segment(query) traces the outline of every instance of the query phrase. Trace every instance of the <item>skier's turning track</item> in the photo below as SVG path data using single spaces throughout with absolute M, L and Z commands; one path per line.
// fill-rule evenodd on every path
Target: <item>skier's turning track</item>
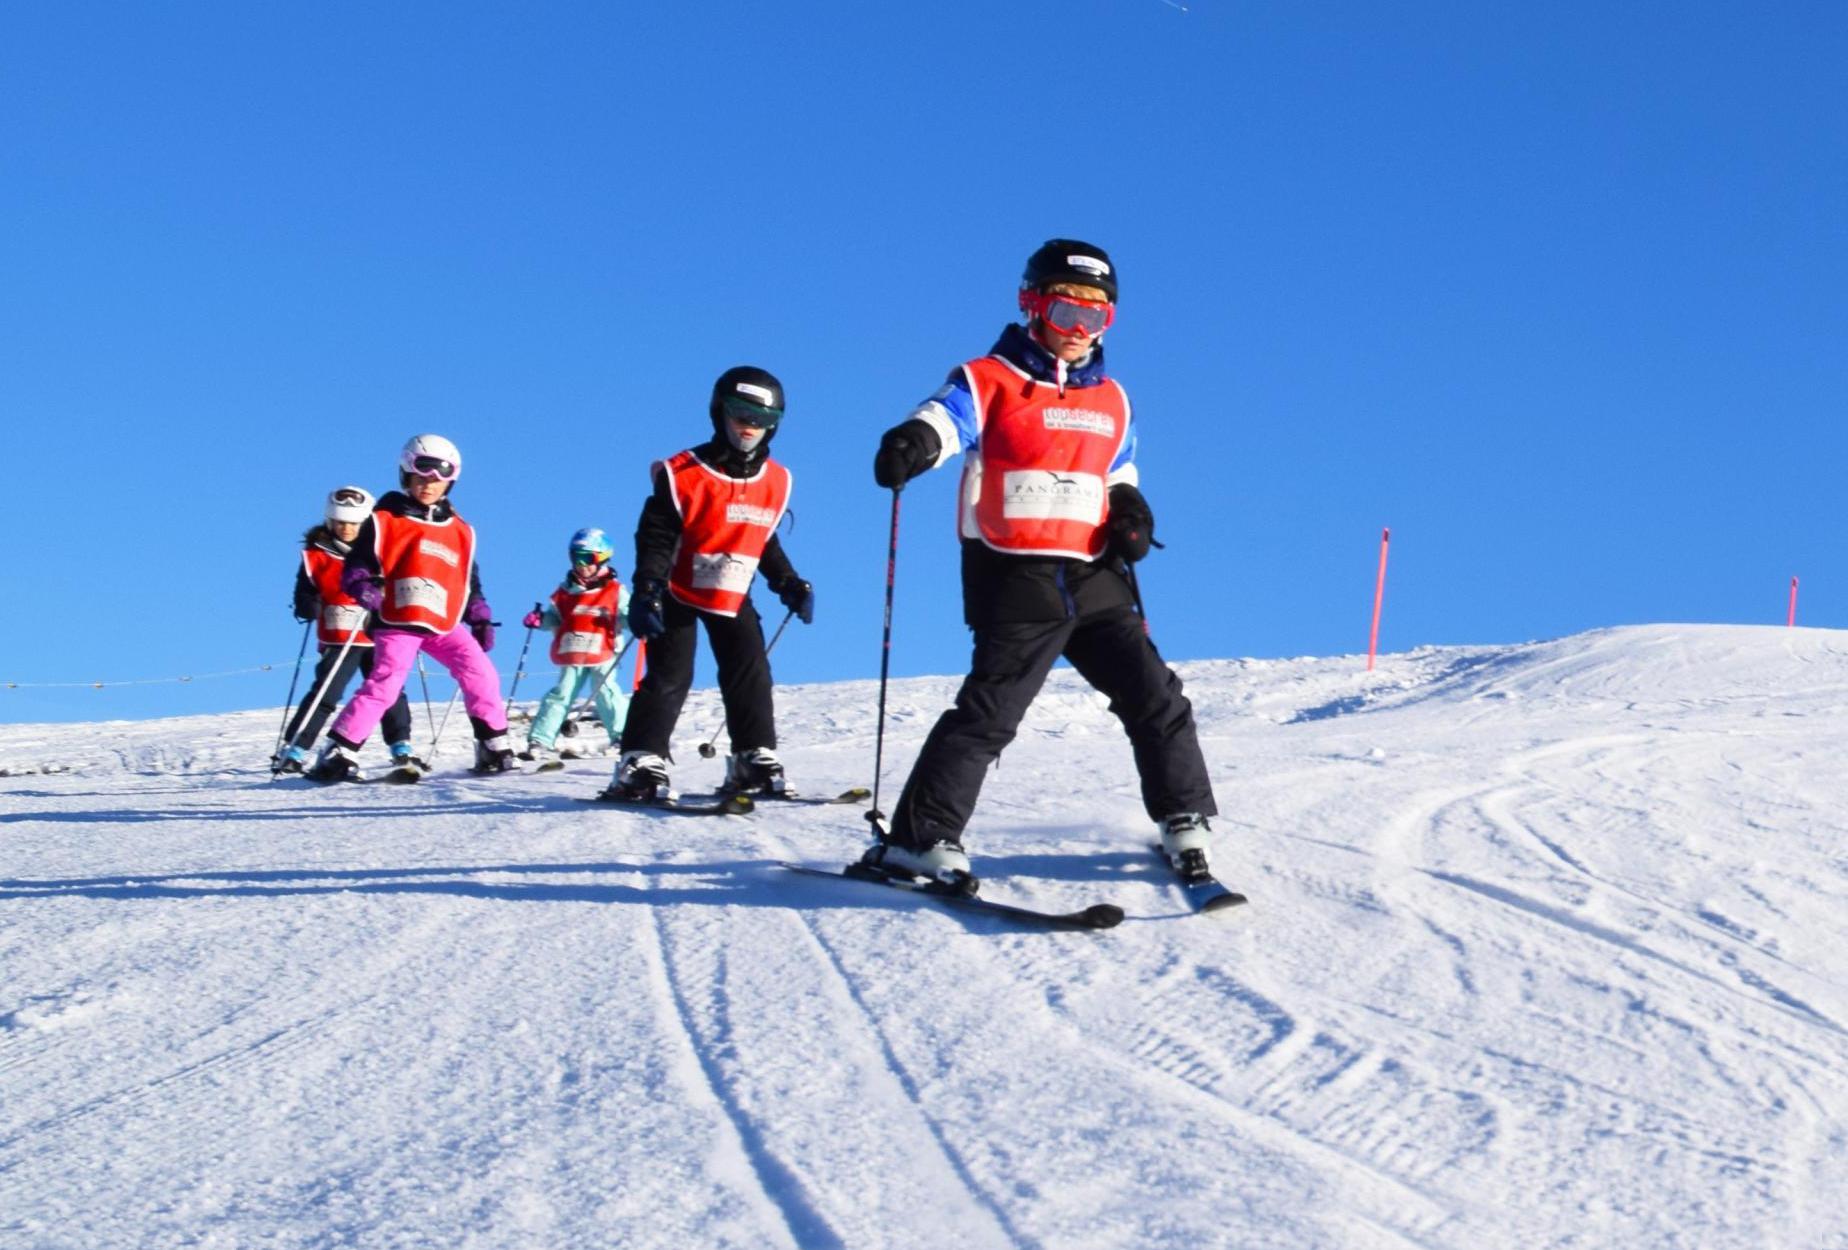
M 1473 1247 L 1477 1246 L 1840 1247 L 1835 1197 L 1848 1178 L 1848 874 L 1837 765 L 1848 745 L 1848 654 L 1823 632 L 1658 627 L 1521 647 L 1435 650 L 1388 658 L 1369 676 L 1350 660 L 1208 662 L 1184 668 L 1220 793 L 1223 874 L 1254 901 L 1229 920 L 1195 918 L 1151 859 L 1126 745 L 1101 700 L 1057 676 L 989 785 L 968 838 L 988 894 L 1061 911 L 1108 899 L 1130 915 L 1107 935 L 1036 932 L 877 890 L 801 879 L 773 863 L 842 864 L 865 837 L 857 809 L 761 807 L 754 817 L 681 821 L 576 802 L 605 780 L 596 766 L 487 780 L 439 774 L 419 786 L 315 788 L 263 780 L 272 716 L 0 731 L 0 1049 L 0 1245 L 1003 1246 Z M 790 774 L 817 793 L 866 782 L 872 727 L 865 684 L 786 691 Z M 889 752 L 903 768 L 953 682 L 898 682 Z M 687 723 L 717 723 L 705 691 Z

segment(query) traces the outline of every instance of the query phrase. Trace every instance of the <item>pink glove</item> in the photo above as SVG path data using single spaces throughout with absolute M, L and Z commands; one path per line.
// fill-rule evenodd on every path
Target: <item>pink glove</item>
M 536 609 L 527 613 L 522 619 L 522 624 L 529 629 L 539 629 L 543 624 L 543 613 Z

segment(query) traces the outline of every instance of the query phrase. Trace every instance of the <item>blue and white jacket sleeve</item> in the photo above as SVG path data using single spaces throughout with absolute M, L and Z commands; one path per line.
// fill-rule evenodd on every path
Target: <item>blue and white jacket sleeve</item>
M 940 467 L 958 452 L 972 450 L 979 444 L 980 426 L 977 407 L 965 373 L 959 369 L 952 373 L 943 386 L 910 414 L 910 419 L 922 421 L 931 427 L 939 437 L 940 451 L 931 468 Z

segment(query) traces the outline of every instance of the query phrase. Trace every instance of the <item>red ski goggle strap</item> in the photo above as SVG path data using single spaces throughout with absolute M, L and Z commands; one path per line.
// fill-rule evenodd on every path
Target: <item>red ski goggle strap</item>
M 1030 315 L 1037 317 L 1061 334 L 1082 334 L 1088 337 L 1100 336 L 1114 321 L 1115 307 L 1107 301 L 1086 300 L 1067 295 L 1042 292 L 1022 292 L 1021 308 Z
M 419 455 L 412 459 L 410 471 L 421 477 L 438 479 L 446 482 L 455 480 L 460 468 L 455 462 L 438 457 Z

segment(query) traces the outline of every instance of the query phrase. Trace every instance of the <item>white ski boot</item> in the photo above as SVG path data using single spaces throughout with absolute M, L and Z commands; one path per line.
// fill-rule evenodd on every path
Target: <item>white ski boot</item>
M 950 841 L 939 841 L 926 850 L 919 851 L 882 837 L 861 858 L 858 867 L 892 878 L 911 879 L 923 878 L 971 895 L 977 891 L 977 881 L 971 870 L 970 860 L 960 844 Z
M 310 779 L 319 782 L 333 782 L 347 780 L 364 780 L 359 767 L 357 752 L 337 742 L 330 742 L 325 746 L 314 764 L 305 774 Z
M 1199 813 L 1188 812 L 1172 815 L 1162 822 L 1161 838 L 1162 848 L 1175 872 L 1185 881 L 1202 880 L 1211 876 L 1208 860 L 1210 829 L 1207 818 Z
M 624 754 L 618 764 L 611 784 L 600 797 L 629 802 L 673 802 L 679 797 L 672 788 L 666 762 L 660 755 L 644 751 L 632 751 Z
M 721 790 L 730 793 L 756 793 L 783 794 L 786 790 L 786 781 L 783 767 L 773 751 L 760 747 L 735 753 L 728 757 L 726 775 Z

